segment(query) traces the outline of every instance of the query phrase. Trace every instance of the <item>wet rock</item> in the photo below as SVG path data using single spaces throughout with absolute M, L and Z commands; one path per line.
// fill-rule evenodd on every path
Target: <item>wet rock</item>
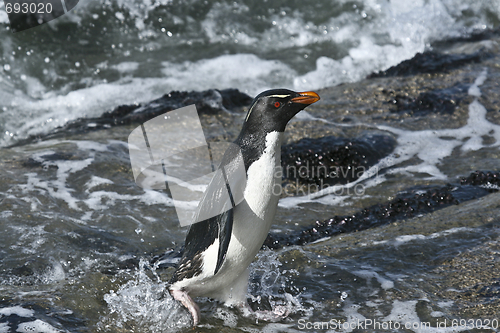
M 500 188 L 500 172 L 490 172 L 476 171 L 467 177 L 461 178 L 460 183 L 462 185 L 466 185 L 481 186 L 492 192 L 497 192 Z
M 231 89 L 219 90 L 211 89 L 199 92 L 195 91 L 188 92 L 184 91 L 173 91 L 157 99 L 142 105 L 123 105 L 116 107 L 113 111 L 103 113 L 102 116 L 95 118 L 83 118 L 70 122 L 63 126 L 57 128 L 50 133 L 44 135 L 32 136 L 24 140 L 19 141 L 12 146 L 21 146 L 39 140 L 44 140 L 57 138 L 75 134 L 86 133 L 90 131 L 105 129 L 118 126 L 143 123 L 163 113 L 190 105 L 195 104 L 199 113 L 210 115 L 240 111 L 245 106 L 249 106 L 253 98 L 235 89 Z
M 243 106 L 247 106 L 251 103 L 252 98 L 236 89 L 216 90 L 211 89 L 199 92 L 195 91 L 188 92 L 184 91 L 173 91 L 165 95 L 142 106 L 121 106 L 108 113 L 104 113 L 99 119 L 110 121 L 109 125 L 120 125 L 136 123 L 142 123 L 163 113 L 190 105 L 195 104 L 200 114 L 215 114 L 222 111 L 234 110 Z
M 461 36 L 453 37 L 446 39 L 442 41 L 437 41 L 432 44 L 436 47 L 448 46 L 452 45 L 456 43 L 469 42 L 467 43 L 474 42 L 478 42 L 486 40 L 494 39 L 495 37 L 500 35 L 500 26 L 495 29 L 484 29 L 473 31 L 469 34 L 466 34 Z
M 500 262 L 498 258 L 500 239 L 497 235 L 498 225 L 498 214 L 494 218 L 491 213 L 496 214 L 489 209 L 480 206 L 476 208 L 481 211 L 479 218 L 490 226 L 483 228 L 488 238 L 476 246 L 471 248 L 466 251 L 461 251 L 455 256 L 446 260 L 432 272 L 442 277 L 442 280 L 446 281 L 445 285 L 437 290 L 437 295 L 445 299 L 453 300 L 456 304 L 455 306 L 457 314 L 460 318 L 480 318 L 484 320 L 489 318 L 498 320 L 498 311 L 500 304 Z
M 283 177 L 287 183 L 315 184 L 321 187 L 325 185 L 346 184 L 359 178 L 367 169 L 375 164 L 382 158 L 391 153 L 396 145 L 396 141 L 393 137 L 385 135 L 373 135 L 369 134 L 355 139 L 344 138 L 329 136 L 316 139 L 305 138 L 283 147 L 282 154 Z
M 369 207 L 349 216 L 338 216 L 322 221 L 316 221 L 314 225 L 289 235 L 275 234 L 270 234 L 263 245 L 274 249 L 292 245 L 303 245 L 344 233 L 354 232 L 383 225 L 422 214 L 427 214 L 436 210 L 485 196 L 491 191 L 476 185 L 483 185 L 486 181 L 482 180 L 472 186 L 465 183 L 458 186 L 448 185 L 444 187 L 427 189 L 415 188 L 399 194 L 396 198 L 385 204 L 380 204 Z M 476 172 L 467 178 L 498 179 L 493 175 L 482 177 L 475 177 Z
M 3 296 L 0 300 L 0 308 L 6 310 L 0 318 L 0 327 L 2 327 L 2 332 L 57 332 L 61 331 L 68 332 L 68 328 L 71 331 L 81 331 L 85 326 L 85 322 L 71 311 L 59 308 L 45 302 L 37 300 L 27 302 L 27 301 L 20 302 Z
M 40 156 L 37 158 L 30 157 L 22 162 L 22 165 L 27 168 L 42 167 L 44 167 L 44 162 L 46 161 L 69 160 L 74 157 L 74 154 L 67 152 L 55 152 L 57 153 L 48 154 Z M 58 167 L 54 165 L 53 165 L 49 165 L 46 167 Z
M 396 112 L 406 111 L 415 114 L 423 115 L 429 112 L 434 113 L 452 114 L 456 109 L 463 99 L 467 96 L 467 91 L 470 85 L 462 84 L 457 84 L 451 87 L 442 89 L 435 89 L 423 92 L 422 92 L 416 97 L 404 93 L 391 90 L 383 90 L 382 93 L 389 95 L 388 103 L 397 107 L 391 111 Z
M 406 60 L 395 66 L 383 71 L 369 75 L 368 78 L 373 78 L 399 76 L 407 76 L 425 73 L 432 73 L 447 72 L 471 63 L 479 63 L 491 56 L 491 55 L 485 52 L 476 52 L 472 54 L 445 54 L 435 51 L 426 51 L 422 53 L 417 53 L 411 60 Z

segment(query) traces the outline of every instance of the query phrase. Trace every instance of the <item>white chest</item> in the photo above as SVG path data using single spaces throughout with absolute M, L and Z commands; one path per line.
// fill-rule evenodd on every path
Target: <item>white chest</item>
M 266 146 L 262 156 L 249 167 L 247 173 L 247 186 L 244 192 L 244 198 L 249 207 L 255 215 L 261 219 L 265 219 L 268 214 L 270 206 L 275 207 L 279 198 L 281 190 L 281 144 L 284 133 L 276 132 L 272 132 L 266 135 Z M 271 218 L 274 218 L 274 210 Z
M 235 208 L 235 212 L 232 237 L 230 242 L 227 260 L 242 263 L 247 266 L 252 260 L 261 247 L 269 231 L 274 219 L 281 190 L 281 145 L 283 133 L 273 132 L 266 135 L 266 147 L 261 157 L 248 168 L 247 175 L 247 185 L 244 192 L 244 198 L 246 199 Z

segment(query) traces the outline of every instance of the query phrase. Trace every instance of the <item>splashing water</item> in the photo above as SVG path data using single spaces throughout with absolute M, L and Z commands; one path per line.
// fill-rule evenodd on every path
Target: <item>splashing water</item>
M 158 276 L 155 272 L 155 268 L 150 266 L 147 262 L 141 259 L 138 269 L 134 272 L 133 279 L 120 287 L 118 291 L 111 291 L 103 297 L 107 303 L 110 313 L 99 325 L 104 331 L 111 327 L 115 327 L 127 329 L 132 332 L 139 329 L 145 332 L 174 332 L 192 326 L 192 320 L 191 316 L 183 306 L 172 298 L 170 294 L 167 290 L 167 283 L 161 282 Z M 156 282 L 148 276 L 147 271 L 148 269 L 156 279 Z
M 308 308 L 302 304 L 301 295 L 302 291 L 293 286 L 293 277 L 299 273 L 295 270 L 282 270 L 283 265 L 279 259 L 279 252 L 267 249 L 258 253 L 257 258 L 250 266 L 249 299 L 259 307 L 265 307 L 266 302 L 271 309 L 271 312 L 283 311 L 291 315 L 296 314 L 301 314 L 301 316 L 308 316 L 312 315 L 313 307 Z

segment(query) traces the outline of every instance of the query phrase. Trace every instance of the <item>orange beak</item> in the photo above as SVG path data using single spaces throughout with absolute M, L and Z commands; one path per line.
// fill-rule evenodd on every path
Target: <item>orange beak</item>
M 320 97 L 316 92 L 310 91 L 306 92 L 302 92 L 298 93 L 300 96 L 291 99 L 292 102 L 297 103 L 310 105 L 320 100 Z

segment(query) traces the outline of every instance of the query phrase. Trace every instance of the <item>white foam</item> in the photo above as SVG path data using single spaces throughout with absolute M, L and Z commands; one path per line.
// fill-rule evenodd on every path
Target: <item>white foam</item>
M 0 212 L 0 218 L 2 219 L 6 219 L 12 216 L 13 214 L 13 212 L 9 210 L 5 210 L 5 211 Z
M 31 333 L 35 332 L 40 333 L 57 333 L 62 332 L 51 325 L 39 319 L 34 320 L 36 321 L 20 323 L 17 328 L 16 332 L 25 333 Z
M 386 290 L 394 288 L 394 282 L 390 280 L 379 275 L 377 272 L 369 270 L 356 270 L 358 271 L 353 271 L 352 274 L 364 278 L 368 280 L 372 278 L 375 278 L 380 284 L 383 289 Z
M 93 156 L 83 160 L 68 160 L 46 161 L 42 162 L 44 166 L 48 166 L 52 165 L 57 166 L 57 178 L 54 180 L 43 180 L 39 179 L 39 175 L 35 173 L 28 173 L 24 175 L 28 178 L 26 184 L 19 184 L 18 187 L 22 189 L 23 193 L 31 193 L 35 191 L 45 190 L 51 197 L 65 201 L 69 207 L 75 210 L 80 210 L 77 204 L 78 200 L 71 195 L 72 190 L 66 186 L 66 181 L 70 174 L 80 171 L 84 169 L 91 164 L 93 160 Z M 37 155 L 44 155 L 46 152 L 34 154 Z M 33 211 L 37 207 L 32 207 Z
M 165 76 L 165 82 L 176 89 L 181 90 L 201 90 L 209 88 L 216 88 L 220 89 L 231 88 L 237 88 L 251 95 L 255 95 L 261 91 L 275 87 L 292 87 L 295 71 L 280 61 L 274 60 L 264 60 L 253 54 L 236 54 L 234 55 L 224 55 L 210 59 L 205 59 L 195 62 L 186 62 L 179 64 L 168 62 L 162 62 L 163 68 L 162 72 Z
M 259 42 L 259 39 L 250 36 L 239 28 L 238 22 L 226 22 L 227 15 L 232 15 L 236 12 L 240 14 L 249 12 L 249 7 L 240 3 L 234 2 L 232 3 L 214 3 L 204 20 L 201 22 L 201 26 L 211 43 L 217 43 L 231 41 L 239 43 L 237 44 L 251 45 Z
M 78 149 L 83 150 L 96 151 L 103 152 L 108 150 L 108 145 L 106 144 L 101 143 L 93 141 L 81 140 L 66 140 L 62 141 L 58 141 L 58 142 L 67 143 L 73 143 L 77 145 Z
M 443 317 L 446 315 L 443 312 L 439 311 L 432 311 L 430 314 L 431 316 L 436 318 Z
M 8 15 L 5 10 L 4 7 L 4 2 L 1 2 L 0 5 L 0 23 L 7 24 L 9 23 L 9 20 Z
M 448 309 L 449 308 L 454 305 L 454 301 L 441 301 L 437 303 L 439 307 Z
M 381 320 L 388 323 L 389 321 L 400 323 L 401 327 L 416 333 L 435 333 L 458 332 L 467 331 L 468 327 L 458 326 L 452 326 L 449 320 L 446 327 L 432 327 L 426 322 L 422 322 L 419 317 L 416 310 L 417 301 L 413 300 L 409 301 L 404 301 L 394 300 L 392 306 L 391 313 Z
M 470 233 L 475 231 L 475 229 L 467 227 L 457 227 L 438 232 L 436 232 L 426 236 L 420 234 L 408 235 L 404 235 L 396 237 L 394 241 L 394 245 L 401 245 L 401 244 L 413 241 L 421 241 L 429 239 L 433 239 L 447 236 L 456 233 L 460 233 L 465 232 Z
M 340 59 L 333 59 L 326 56 L 319 57 L 316 61 L 316 69 L 295 79 L 294 86 L 298 90 L 336 85 L 343 82 L 354 82 L 373 72 L 386 69 L 414 56 L 418 52 L 423 52 L 430 41 L 457 34 L 457 21 L 455 17 L 460 16 L 455 9 L 456 5 L 440 0 L 406 2 L 408 1 L 399 1 L 382 2 L 364 1 L 364 14 L 378 18 L 374 21 L 368 22 L 356 17 L 345 23 L 345 17 L 332 18 L 326 26 L 337 28 L 326 30 L 330 40 L 336 43 L 357 41 L 357 46 L 351 48 L 348 55 Z M 378 41 L 380 35 L 387 35 L 389 40 L 382 43 Z
M 42 191 L 53 198 L 65 201 L 69 208 L 77 211 L 88 210 L 82 215 L 81 220 L 74 220 L 78 223 L 84 223 L 92 218 L 92 211 L 98 211 L 107 209 L 111 206 L 123 201 L 139 201 L 147 205 L 154 205 L 173 206 L 173 201 L 168 195 L 162 192 L 151 190 L 146 190 L 141 194 L 136 195 L 115 193 L 117 192 L 100 190 L 96 191 L 89 191 L 95 187 L 104 184 L 113 184 L 113 181 L 96 176 L 91 176 L 90 180 L 86 182 L 85 187 L 87 196 L 83 198 L 72 194 L 77 190 L 72 188 L 67 182 L 69 176 L 85 169 L 94 162 L 96 152 L 104 152 L 108 150 L 108 144 L 83 140 L 79 141 L 68 140 L 60 141 L 50 140 L 34 144 L 40 148 L 37 152 L 31 155 L 32 159 L 42 164 L 44 168 L 55 166 L 57 169 L 55 179 L 51 178 L 47 179 L 36 173 L 26 173 L 27 180 L 25 184 L 20 184 L 16 185 L 25 196 L 20 198 L 31 204 L 31 211 L 37 211 L 40 202 L 37 198 L 32 196 L 31 193 Z M 77 160 L 73 159 L 69 160 L 46 160 L 43 156 L 55 154 L 53 150 L 42 148 L 56 144 L 66 144 L 68 143 L 76 145 L 78 149 L 87 153 L 89 157 L 81 160 Z M 112 141 L 109 144 L 116 144 L 125 145 L 122 141 Z
M 361 307 L 360 305 L 351 303 L 350 301 L 347 301 L 343 308 L 343 312 L 346 317 L 345 323 L 350 323 L 350 325 L 346 325 L 340 326 L 343 328 L 341 332 L 352 332 L 356 326 L 352 325 L 352 323 L 359 323 L 359 322 L 363 323 L 367 318 L 358 312 L 358 311 Z
M 417 235 L 405 235 L 399 236 L 395 239 L 395 243 L 400 244 L 408 242 L 415 240 L 425 240 L 427 237 L 423 235 L 419 234 L 415 234 Z
M 6 106 L 6 111 L 2 116 L 5 122 L 4 129 L 10 133 L 14 133 L 14 139 L 23 138 L 30 135 L 45 133 L 72 120 L 84 117 L 99 117 L 104 111 L 109 111 L 118 105 L 142 103 L 157 98 L 167 92 L 176 88 L 167 81 L 156 78 L 145 79 L 135 78 L 125 78 L 115 82 L 96 84 L 90 87 L 72 91 L 64 95 L 56 95 L 56 91 L 43 94 L 41 99 L 34 99 L 18 90 L 15 94 L 5 97 L 10 101 Z M 9 144 L 13 138 L 5 133 L 0 141 L 0 145 Z
M 136 71 L 139 67 L 139 63 L 137 62 L 132 62 L 122 62 L 116 65 L 114 65 L 111 67 L 122 73 L 128 73 Z
M 104 184 L 113 184 L 113 181 L 93 175 L 89 181 L 85 184 L 86 189 L 87 187 L 87 192 L 94 187 Z
M 263 90 L 278 86 L 291 88 L 293 84 L 293 78 L 296 74 L 294 70 L 278 60 L 264 60 L 252 54 L 222 55 L 212 59 L 205 59 L 195 62 L 174 63 L 162 62 L 164 78 L 124 78 L 111 83 L 99 83 L 87 88 L 72 91 L 63 95 L 53 91 L 45 93 L 45 88 L 38 81 L 32 80 L 30 95 L 19 90 L 10 94 L 0 90 L 1 94 L 6 94 L 2 101 L 7 111 L 1 115 L 5 123 L 3 137 L 0 137 L 0 146 L 7 145 L 18 139 L 33 135 L 48 132 L 73 120 L 84 117 L 97 117 L 119 105 L 144 103 L 155 99 L 172 90 L 201 90 L 213 88 L 223 89 L 228 88 L 237 88 L 253 96 Z M 128 62 L 118 65 L 117 69 L 124 72 L 136 70 L 137 63 Z
M 8 307 L 0 308 L 0 316 L 5 316 L 16 315 L 20 317 L 32 317 L 34 314 L 34 310 L 22 308 L 21 306 L 15 306 L 11 307 Z

